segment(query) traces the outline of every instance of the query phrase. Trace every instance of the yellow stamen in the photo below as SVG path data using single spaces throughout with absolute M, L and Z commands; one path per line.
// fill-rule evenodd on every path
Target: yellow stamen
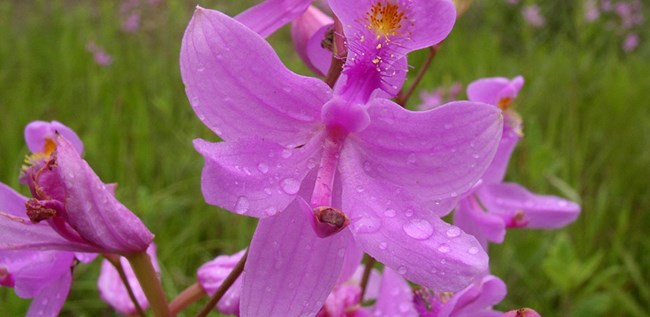
M 378 38 L 382 37 L 386 37 L 398 35 L 401 28 L 401 22 L 406 18 L 403 12 L 401 12 L 398 4 L 386 3 L 379 1 L 371 7 L 371 9 L 367 13 L 367 27 L 375 32 Z
M 509 109 L 510 106 L 513 100 L 512 98 L 508 97 L 503 97 L 498 100 L 497 106 L 501 109 L 505 111 L 505 110 Z

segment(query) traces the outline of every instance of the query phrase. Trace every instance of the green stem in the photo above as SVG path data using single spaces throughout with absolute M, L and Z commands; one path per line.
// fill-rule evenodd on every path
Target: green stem
M 141 286 L 149 302 L 151 309 L 152 309 L 155 317 L 171 317 L 165 295 L 157 273 L 155 271 L 150 258 L 146 252 L 141 252 L 126 257 L 130 263 Z
M 243 271 L 246 260 L 247 260 L 248 250 L 240 260 L 219 287 L 213 296 L 210 300 L 196 316 L 199 317 L 203 317 L 207 316 L 227 291 L 241 274 Z
M 367 256 L 367 257 L 363 274 L 360 286 L 361 288 L 360 300 L 363 302 L 364 295 L 366 291 L 372 269 L 376 261 L 375 259 L 369 256 Z
M 202 287 L 198 283 L 194 283 L 183 291 L 175 298 L 172 301 L 169 306 L 170 311 L 172 316 L 176 316 L 179 312 L 183 310 L 188 306 L 206 296 L 206 294 Z
M 142 308 L 136 298 L 132 288 L 129 282 L 122 265 L 120 259 L 119 255 L 109 254 L 103 254 L 104 258 L 106 259 L 111 263 L 118 273 L 125 287 L 130 298 L 134 305 L 138 315 L 142 317 L 146 316 Z
M 429 53 L 424 63 L 419 70 L 415 78 L 413 83 L 405 93 L 400 92 L 397 98 L 396 102 L 403 107 L 405 107 L 409 99 L 414 92 L 417 86 L 422 79 L 427 70 L 431 64 L 438 50 L 439 50 L 440 44 L 429 47 Z

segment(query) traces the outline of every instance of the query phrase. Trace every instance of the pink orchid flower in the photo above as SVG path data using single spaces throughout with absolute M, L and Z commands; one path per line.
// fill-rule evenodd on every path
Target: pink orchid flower
M 454 223 L 467 232 L 475 236 L 486 248 L 488 241 L 502 244 L 507 228 L 527 227 L 532 228 L 558 228 L 573 222 L 580 213 L 580 205 L 558 197 L 537 195 L 530 192 L 518 184 L 503 182 L 508 163 L 511 155 L 522 134 L 521 120 L 518 114 L 510 107 L 524 83 L 523 77 L 519 76 L 511 80 L 502 77 L 479 79 L 468 86 L 467 93 L 470 100 L 480 101 L 494 105 L 502 109 L 505 115 L 505 122 L 501 141 L 493 162 L 484 175 L 480 184 L 467 196 L 459 204 L 454 215 Z
M 97 284 L 101 299 L 112 307 L 121 314 L 126 315 L 133 315 L 137 314 L 137 310 L 132 300 L 129 296 L 126 288 L 118 272 L 115 268 L 108 260 L 104 259 L 102 262 L 100 273 Z M 146 309 L 149 304 L 143 290 L 129 262 L 124 257 L 120 257 L 120 261 L 129 284 L 133 292 L 138 303 L 142 309 Z M 160 269 L 158 263 L 156 248 L 155 244 L 151 243 L 146 251 L 150 257 L 156 273 L 160 274 Z
M 105 185 L 80 155 L 83 149 L 81 142 L 73 131 L 56 121 L 50 122 L 36 121 L 29 124 L 25 130 L 25 137 L 28 147 L 34 153 L 27 158 L 28 165 L 24 169 L 20 180 L 29 187 L 33 197 L 25 202 L 19 215 L 11 214 L 0 210 L 0 250 L 61 250 L 98 253 L 113 253 L 126 255 L 145 251 L 153 239 L 153 235 L 138 218 L 114 197 L 114 185 Z
M 311 5 L 302 15 L 292 22 L 291 34 L 294 46 L 298 55 L 309 68 L 316 74 L 323 76 L 328 73 L 332 59 L 333 31 L 332 27 L 334 22 L 332 18 L 315 7 Z
M 488 275 L 473 283 L 463 290 L 456 293 L 442 292 L 435 292 L 424 288 L 416 290 L 415 301 L 414 299 L 416 309 L 421 317 L 473 317 L 477 316 L 486 317 L 497 317 L 503 314 L 491 308 L 502 301 L 506 294 L 506 287 L 505 283 L 495 276 Z
M 222 255 L 215 258 L 215 259 L 204 264 L 198 269 L 197 274 L 199 284 L 208 295 L 213 296 L 226 278 L 244 255 L 247 250 L 242 250 L 232 255 Z M 222 313 L 227 314 L 239 315 L 239 308 L 241 292 L 242 279 L 240 276 L 228 290 L 223 297 L 218 303 L 216 308 Z
M 487 256 L 474 238 L 447 224 L 435 216 L 447 213 L 465 191 L 470 189 L 489 165 L 502 131 L 501 111 L 492 106 L 474 102 L 454 102 L 426 112 L 410 112 L 389 100 L 375 97 L 380 92 L 395 92 L 388 79 L 398 73 L 407 52 L 437 44 L 450 32 L 455 16 L 453 4 L 448 0 L 395 2 L 376 1 L 330 1 L 330 6 L 344 25 L 348 46 L 348 60 L 333 90 L 318 79 L 296 75 L 285 67 L 273 50 L 258 34 L 219 12 L 198 8 L 184 35 L 181 51 L 181 71 L 190 103 L 200 119 L 226 142 L 218 143 L 195 140 L 195 148 L 206 158 L 202 178 L 202 191 L 207 202 L 244 215 L 261 218 L 251 244 L 242 282 L 241 312 L 243 316 L 316 314 L 348 263 L 359 263 L 362 252 L 366 252 L 411 281 L 444 290 L 460 290 L 487 267 Z
M 513 310 L 503 314 L 499 317 L 541 317 L 541 315 L 534 310 L 529 308 L 520 308 L 522 309 Z

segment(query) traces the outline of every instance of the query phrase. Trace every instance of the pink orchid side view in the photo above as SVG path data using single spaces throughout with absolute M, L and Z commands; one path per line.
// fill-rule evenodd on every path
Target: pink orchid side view
M 496 150 L 502 129 L 502 117 L 498 108 L 478 102 L 454 102 L 426 112 L 411 112 L 387 99 L 376 97 L 381 92 L 391 94 L 398 88 L 387 84 L 393 76 L 406 70 L 399 67 L 408 52 L 438 43 L 450 32 L 456 14 L 450 0 L 393 3 L 330 1 L 330 7 L 343 24 L 348 47 L 347 61 L 333 90 L 319 80 L 294 74 L 283 65 L 271 47 L 257 34 L 238 22 L 216 11 L 198 8 L 184 35 L 181 53 L 181 71 L 189 101 L 200 119 L 225 141 L 218 144 L 196 139 L 195 146 L 207 161 L 202 176 L 202 190 L 207 202 L 241 214 L 261 218 L 250 247 L 243 278 L 241 306 L 243 316 L 283 314 L 288 315 L 312 314 L 319 310 L 347 262 L 358 264 L 362 250 L 413 282 L 437 289 L 457 291 L 469 284 L 474 277 L 487 269 L 487 257 L 475 239 L 437 218 L 449 212 L 460 196 L 471 188 L 488 166 Z

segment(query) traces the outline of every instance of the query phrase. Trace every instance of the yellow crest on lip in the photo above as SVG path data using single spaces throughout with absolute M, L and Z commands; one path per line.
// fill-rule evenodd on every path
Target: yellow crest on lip
M 367 13 L 367 27 L 375 32 L 378 38 L 381 37 L 387 37 L 399 34 L 399 31 L 402 26 L 402 22 L 406 17 L 397 4 L 387 2 L 377 1 Z
M 513 100 L 512 98 L 508 97 L 504 97 L 499 99 L 497 105 L 500 109 L 505 111 L 505 110 L 509 109 L 510 106 Z

